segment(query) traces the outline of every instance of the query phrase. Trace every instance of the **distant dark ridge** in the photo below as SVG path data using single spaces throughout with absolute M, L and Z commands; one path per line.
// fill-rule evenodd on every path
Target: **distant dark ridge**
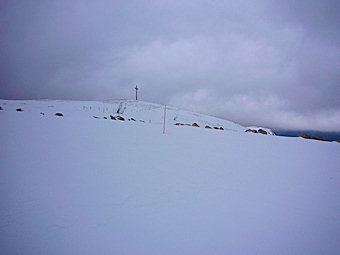
M 327 141 L 331 141 L 340 140 L 340 132 L 325 132 L 306 130 L 273 130 L 274 133 L 279 136 L 296 137 L 301 134 L 307 134 L 311 136 L 311 137 L 315 136 L 319 136 L 324 137 Z

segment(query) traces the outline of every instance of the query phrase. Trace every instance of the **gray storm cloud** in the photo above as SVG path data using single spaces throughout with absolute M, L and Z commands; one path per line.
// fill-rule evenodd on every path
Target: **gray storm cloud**
M 339 70 L 340 66 L 338 1 L 247 1 L 190 1 L 1 1 L 0 6 L 0 97 L 11 99 L 29 99 L 38 98 L 99 100 L 111 98 L 133 98 L 135 84 L 139 84 L 142 100 L 169 104 L 233 120 L 245 125 L 263 125 L 275 128 L 300 129 L 312 129 L 326 131 L 340 131 Z

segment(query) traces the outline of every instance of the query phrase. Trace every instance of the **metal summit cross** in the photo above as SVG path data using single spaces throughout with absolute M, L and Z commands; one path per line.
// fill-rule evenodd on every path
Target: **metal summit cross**
M 137 94 L 138 90 L 137 84 L 135 88 L 136 92 L 136 100 L 138 100 Z

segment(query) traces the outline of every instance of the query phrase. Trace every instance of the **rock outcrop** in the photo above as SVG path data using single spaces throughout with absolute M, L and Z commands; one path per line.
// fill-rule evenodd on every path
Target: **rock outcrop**
M 259 129 L 258 132 L 259 133 L 266 135 L 268 134 L 268 132 L 262 129 Z
M 307 134 L 299 134 L 298 137 L 301 137 L 305 139 L 311 139 L 311 136 Z
M 118 115 L 119 116 L 114 117 L 118 120 L 124 121 L 126 120 L 122 117 Z
M 326 141 L 326 139 L 324 137 L 320 136 L 313 136 L 312 139 L 322 141 Z
M 266 135 L 275 135 L 273 131 L 272 130 L 268 128 L 258 127 L 248 127 L 245 131 L 245 132 L 258 133 Z
M 244 132 L 247 132 L 258 133 L 257 130 L 252 129 L 248 129 Z

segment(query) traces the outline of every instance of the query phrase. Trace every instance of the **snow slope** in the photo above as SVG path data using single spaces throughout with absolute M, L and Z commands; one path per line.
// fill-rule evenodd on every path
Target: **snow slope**
M 0 100 L 1 145 L 0 162 L 0 254 L 337 254 L 340 249 L 340 169 L 340 144 L 310 140 L 245 133 L 243 127 L 229 121 L 169 108 L 166 135 L 162 134 L 163 109 L 159 105 L 129 101 L 91 102 L 71 101 L 12 101 Z M 127 119 L 132 117 L 138 121 L 121 121 L 102 118 L 117 115 L 116 111 L 121 103 L 124 110 L 120 115 Z M 174 126 L 175 122 L 188 123 L 196 122 L 202 127 Z M 204 129 L 204 125 L 223 126 L 226 130 Z M 63 113 L 63 117 L 54 116 L 58 112 Z M 16 108 L 22 108 L 23 112 L 16 112 Z

